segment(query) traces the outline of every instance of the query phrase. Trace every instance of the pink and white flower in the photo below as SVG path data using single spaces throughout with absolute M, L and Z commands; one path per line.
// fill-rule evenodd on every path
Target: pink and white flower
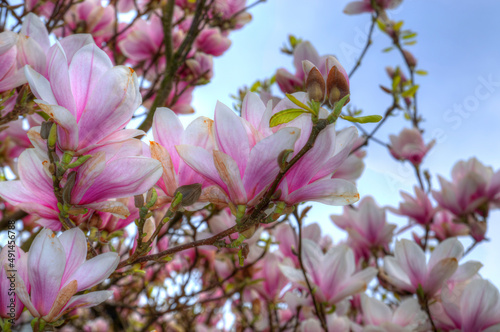
M 313 287 L 317 289 L 315 295 L 319 300 L 332 304 L 339 302 L 348 297 L 355 294 L 366 290 L 367 284 L 376 276 L 377 272 L 376 268 L 369 267 L 360 271 L 356 271 L 354 254 L 352 250 L 344 245 L 333 247 L 324 254 L 318 244 L 307 239 L 302 239 L 302 257 L 304 264 L 304 268 Z M 307 289 L 306 283 L 302 271 L 289 266 L 279 265 L 285 276 L 297 287 Z
M 5 245 L 0 252 L 0 284 L 2 291 L 0 294 L 0 318 L 3 318 L 17 320 L 23 311 L 24 305 L 15 293 L 16 285 L 15 287 L 16 278 L 20 277 L 27 286 L 27 290 L 30 291 L 30 286 L 28 280 L 28 269 L 27 265 L 28 261 L 28 256 L 23 250 L 15 245 Z
M 81 308 L 94 306 L 106 300 L 112 295 L 112 291 L 97 291 L 75 296 L 76 293 L 86 290 L 104 281 L 116 268 L 119 262 L 119 256 L 115 253 L 110 252 L 99 255 L 87 261 L 87 242 L 84 234 L 78 227 L 65 232 L 58 237 L 51 231 L 47 229 L 42 230 L 35 238 L 27 255 L 30 290 L 22 279 L 16 279 L 16 294 L 33 316 L 42 318 L 47 322 L 54 322 L 65 313 L 77 307 Z
M 423 159 L 427 153 L 435 143 L 434 139 L 429 144 L 425 145 L 421 134 L 419 130 L 414 128 L 404 128 L 398 136 L 394 135 L 390 135 L 390 139 L 391 143 L 389 149 L 393 157 L 399 160 L 409 160 L 413 165 L 417 166 L 421 164 Z
M 415 185 L 414 189 L 415 193 L 415 197 L 410 196 L 407 192 L 401 192 L 401 196 L 403 197 L 404 201 L 399 204 L 399 209 L 389 208 L 390 211 L 396 214 L 409 217 L 411 221 L 415 222 L 421 225 L 427 225 L 431 223 L 436 212 L 436 208 L 433 207 L 431 202 L 425 191 Z
M 355 1 L 348 3 L 343 12 L 349 15 L 358 14 L 366 12 L 372 12 L 378 9 L 394 9 L 398 7 L 403 0 L 376 0 L 374 1 L 377 7 L 375 9 L 372 5 L 372 0 L 364 0 L 360 1 Z

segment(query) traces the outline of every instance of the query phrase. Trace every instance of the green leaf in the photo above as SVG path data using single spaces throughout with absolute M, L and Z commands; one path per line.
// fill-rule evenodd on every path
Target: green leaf
M 341 115 L 341 118 L 348 121 L 352 122 L 361 123 L 376 123 L 380 121 L 383 117 L 379 115 L 373 115 L 360 117 L 344 116 Z
M 428 75 L 428 72 L 424 70 L 417 70 L 414 72 L 418 75 L 422 75 L 423 76 Z
M 299 109 L 291 108 L 292 109 L 287 109 L 279 112 L 273 115 L 270 120 L 270 127 L 274 127 L 291 121 L 301 115 L 301 114 L 308 113 L 307 111 L 303 109 Z
M 404 22 L 402 21 L 397 22 L 394 26 L 393 24 L 393 28 L 395 31 L 399 31 L 402 26 Z
M 407 90 L 401 93 L 401 96 L 406 98 L 407 97 L 413 97 L 417 91 L 419 87 L 419 85 L 415 85 L 413 86 Z
M 391 51 L 395 48 L 391 47 L 386 47 L 388 48 L 385 48 L 381 51 L 385 53 L 386 53 Z
M 417 36 L 417 33 L 413 32 L 415 33 L 411 33 L 406 35 L 402 37 L 402 39 L 406 39 L 405 40 L 413 38 Z
M 257 81 L 251 86 L 250 91 L 252 92 L 256 92 L 261 85 L 261 82 L 259 81 Z
M 308 106 L 302 102 L 297 99 L 297 98 L 290 94 L 286 94 L 287 98 L 291 101 L 296 105 L 312 113 L 313 113 L 313 110 Z
M 377 19 L 377 25 L 380 30 L 385 32 L 386 29 L 384 28 L 386 28 L 384 23 L 379 19 Z
M 401 77 L 398 75 L 394 77 L 392 84 L 392 90 L 395 91 L 397 90 L 397 88 L 399 85 L 401 81 Z
M 415 40 L 407 42 L 403 43 L 406 45 L 414 45 L 418 42 Z

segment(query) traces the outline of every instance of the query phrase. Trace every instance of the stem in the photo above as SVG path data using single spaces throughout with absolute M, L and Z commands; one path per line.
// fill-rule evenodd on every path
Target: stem
M 299 230 L 298 231 L 298 252 L 297 254 L 301 270 L 303 274 L 305 280 L 315 308 L 316 314 L 319 320 L 324 331 L 327 332 L 328 330 L 324 314 L 319 303 L 315 300 L 314 291 L 307 276 L 303 262 L 302 257 L 302 221 L 298 213 L 296 208 L 293 213 L 297 221 Z
M 363 50 L 354 67 L 350 72 L 348 76 L 350 80 L 352 76 L 356 71 L 361 64 L 361 62 L 367 52 L 369 48 L 372 43 L 372 36 L 374 29 L 374 27 L 379 15 L 378 12 L 374 15 L 372 15 L 372 22 L 369 30 L 368 37 L 366 44 Z

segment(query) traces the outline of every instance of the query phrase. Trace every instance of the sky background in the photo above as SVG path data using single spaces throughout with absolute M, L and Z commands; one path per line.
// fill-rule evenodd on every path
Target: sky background
M 451 169 L 456 162 L 474 157 L 496 170 L 500 168 L 499 128 L 500 120 L 500 46 L 498 34 L 500 30 L 500 1 L 405 0 L 398 9 L 388 12 L 391 19 L 405 22 L 403 27 L 418 32 L 418 43 L 408 48 L 418 59 L 417 68 L 429 71 L 429 76 L 417 76 L 416 80 L 419 85 L 418 102 L 419 112 L 424 116 L 425 142 L 436 139 L 437 143 L 424 161 L 423 169 L 429 169 L 433 177 L 433 188 L 438 190 L 437 173 L 450 180 Z M 269 0 L 252 9 L 253 21 L 242 29 L 231 34 L 232 46 L 222 57 L 214 59 L 214 78 L 210 84 L 196 89 L 194 95 L 195 116 L 183 116 L 184 124 L 199 115 L 212 117 L 217 99 L 230 106 L 233 102 L 229 95 L 235 93 L 239 87 L 252 84 L 255 80 L 271 77 L 277 68 L 284 67 L 293 73 L 292 58 L 278 51 L 290 34 L 311 41 L 321 55 L 335 54 L 349 73 L 365 44 L 370 23 L 370 14 L 347 16 L 342 11 L 348 1 L 329 1 Z M 383 54 L 382 50 L 391 44 L 389 38 L 376 30 L 371 47 L 362 64 L 351 80 L 351 104 L 364 110 L 365 114 L 383 114 L 391 102 L 390 96 L 380 91 L 379 84 L 391 84 L 385 72 L 385 66 L 403 65 L 401 56 L 395 51 Z M 417 184 L 412 168 L 393 160 L 386 149 L 375 144 L 370 144 L 365 162 L 367 168 L 357 185 L 361 196 L 373 195 L 380 206 L 397 206 L 400 200 L 399 190 L 412 191 L 412 187 Z M 480 272 L 483 277 L 489 279 L 500 289 L 500 265 L 497 260 L 500 249 L 500 212 L 494 210 L 489 219 L 487 236 L 491 241 L 480 244 L 464 260 L 478 259 L 485 265 Z M 316 204 L 310 215 L 309 222 L 317 221 L 338 243 L 346 234 L 332 225 L 328 215 L 341 213 L 341 208 Z M 389 135 L 411 125 L 400 117 L 389 119 L 376 136 L 387 143 Z M 388 221 L 403 226 L 407 221 L 388 213 Z M 466 248 L 472 243 L 466 238 L 463 242 Z

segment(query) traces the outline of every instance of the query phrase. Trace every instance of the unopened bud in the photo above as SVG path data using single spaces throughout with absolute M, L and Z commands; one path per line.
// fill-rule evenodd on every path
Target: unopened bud
M 325 84 L 324 79 L 319 70 L 315 67 L 310 70 L 310 71 L 307 77 L 306 84 L 306 90 L 309 97 L 312 100 L 322 103 L 324 99 L 325 91 Z
M 155 230 L 155 224 L 152 219 L 147 219 L 143 227 L 143 234 L 145 234 L 143 240 L 143 242 L 145 242 L 149 241 Z
M 48 145 L 51 147 L 55 147 L 57 139 L 57 125 L 54 123 L 53 123 L 50 129 L 48 137 Z
M 142 195 L 138 195 L 134 196 L 134 204 L 136 208 L 142 208 L 144 205 L 144 196 Z
M 350 93 L 349 84 L 347 79 L 341 71 L 335 66 L 333 66 L 328 74 L 327 81 L 327 94 L 330 105 L 333 107 L 335 104 L 337 102 L 346 96 Z M 347 99 L 346 104 L 350 101 Z
M 405 50 L 403 50 L 403 55 L 404 53 L 405 60 L 410 68 L 415 68 L 417 64 L 417 61 L 413 55 L 409 51 Z
M 184 206 L 189 206 L 197 202 L 201 195 L 202 189 L 202 185 L 198 183 L 194 183 L 196 184 L 184 185 L 185 186 L 178 187 L 174 193 L 174 197 L 178 194 L 176 193 L 180 193 L 182 194 L 182 198 L 181 205 Z
M 80 166 L 86 162 L 86 161 L 92 157 L 92 155 L 83 155 L 85 156 L 80 156 L 76 161 L 68 165 L 67 164 L 67 168 L 74 168 Z
M 65 204 L 70 204 L 71 198 L 71 193 L 75 184 L 76 177 L 76 173 L 77 172 L 74 171 L 70 172 L 67 178 L 66 184 L 64 186 L 62 193 L 63 200 Z
M 48 139 L 51 127 L 52 127 L 53 123 L 51 122 L 46 121 L 41 124 L 40 134 L 42 139 Z

